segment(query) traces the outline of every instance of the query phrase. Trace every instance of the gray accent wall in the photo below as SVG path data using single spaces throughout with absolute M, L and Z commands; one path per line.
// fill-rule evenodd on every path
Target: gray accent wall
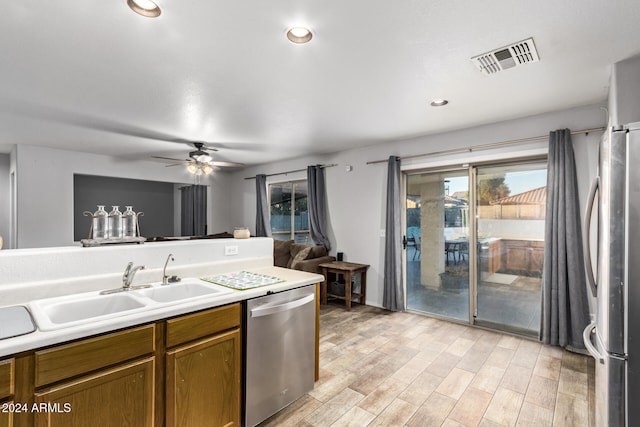
M 75 174 L 73 188 L 74 220 L 74 241 L 88 238 L 92 218 L 83 215 L 84 211 L 95 212 L 98 204 L 105 205 L 105 210 L 110 211 L 113 205 L 120 205 L 120 211 L 124 212 L 126 206 L 132 205 L 135 212 L 144 212 L 144 216 L 139 218 L 140 230 L 143 237 L 174 236 L 174 184 L 165 182 Z

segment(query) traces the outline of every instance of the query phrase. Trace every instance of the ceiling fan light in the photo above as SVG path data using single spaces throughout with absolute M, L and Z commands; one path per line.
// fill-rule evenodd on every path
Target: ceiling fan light
M 213 170 L 212 166 L 206 164 L 201 167 L 202 172 L 207 175 L 211 174 Z
M 197 164 L 195 163 L 189 163 L 187 167 L 187 169 L 190 173 L 195 174 L 197 173 L 199 168 Z
M 212 156 L 211 156 L 207 154 L 201 154 L 196 157 L 196 159 L 198 162 L 207 163 L 211 162 L 213 160 Z

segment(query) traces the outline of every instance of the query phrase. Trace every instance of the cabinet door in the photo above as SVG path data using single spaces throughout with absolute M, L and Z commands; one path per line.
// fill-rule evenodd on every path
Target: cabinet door
M 239 329 L 231 331 L 185 345 L 167 352 L 166 365 L 166 402 L 166 427 L 206 427 L 235 426 L 240 425 L 241 359 L 241 337 Z
M 1 404 L 7 405 L 13 402 L 11 398 L 14 394 L 14 363 L 13 359 L 0 361 L 0 404 L 3 410 L 0 413 L 0 427 L 9 427 L 13 425 L 13 420 L 12 411 L 7 407 Z
M 506 269 L 511 272 L 528 271 L 529 269 L 530 248 L 528 246 L 528 242 L 508 242 L 506 245 Z
M 154 414 L 154 356 L 130 363 L 56 386 L 42 391 L 35 394 L 35 404 L 38 409 L 35 415 L 35 426 L 42 427 L 92 426 L 96 425 L 108 427 L 135 426 L 153 426 Z

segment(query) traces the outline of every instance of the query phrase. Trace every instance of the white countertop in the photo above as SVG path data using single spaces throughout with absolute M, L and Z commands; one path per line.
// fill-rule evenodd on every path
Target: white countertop
M 266 295 L 268 293 L 279 292 L 307 285 L 318 283 L 324 280 L 323 275 L 309 273 L 301 271 L 271 266 L 272 267 L 261 267 L 245 268 L 241 270 L 281 278 L 284 282 L 246 290 L 236 290 L 222 295 L 214 294 L 184 301 L 175 304 L 150 307 L 146 310 L 133 313 L 125 313 L 119 317 L 94 321 L 88 320 L 85 324 L 49 331 L 36 331 L 28 334 L 16 337 L 0 340 L 0 357 L 11 355 L 26 351 L 58 344 L 103 333 L 156 321 L 201 310 L 233 303 Z

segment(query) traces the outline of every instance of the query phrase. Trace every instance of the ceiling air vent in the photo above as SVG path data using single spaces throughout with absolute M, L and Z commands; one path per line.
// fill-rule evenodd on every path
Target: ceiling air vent
M 485 74 L 490 75 L 511 68 L 533 62 L 539 62 L 539 57 L 532 38 L 524 40 L 471 58 L 471 59 L 478 69 Z

